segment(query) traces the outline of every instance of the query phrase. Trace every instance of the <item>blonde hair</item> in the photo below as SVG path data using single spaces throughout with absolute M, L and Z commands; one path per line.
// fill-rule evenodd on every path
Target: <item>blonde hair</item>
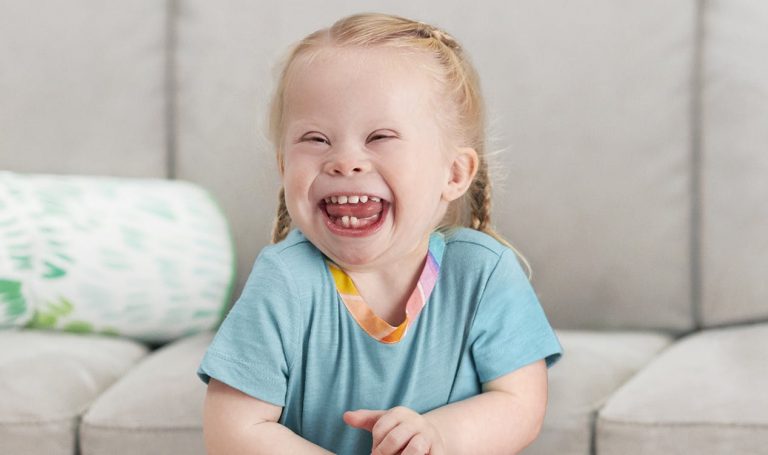
M 485 110 L 477 73 L 459 43 L 449 34 L 431 25 L 397 16 L 369 13 L 349 16 L 338 20 L 329 28 L 316 31 L 297 43 L 290 51 L 283 65 L 270 109 L 269 134 L 274 145 L 279 169 L 283 173 L 282 136 L 283 132 L 284 98 L 290 69 L 297 56 L 329 46 L 345 47 L 387 46 L 424 52 L 433 57 L 441 73 L 439 78 L 444 87 L 446 97 L 455 108 L 450 126 L 464 146 L 473 148 L 478 154 L 478 170 L 466 194 L 451 203 L 438 229 L 445 232 L 460 227 L 467 227 L 486 233 L 514 251 L 525 265 L 530 275 L 530 265 L 520 253 L 492 228 L 491 221 L 491 182 L 489 178 L 485 138 Z M 290 229 L 291 219 L 286 207 L 284 191 L 281 187 L 278 199 L 278 208 L 272 236 L 275 243 L 285 238 Z

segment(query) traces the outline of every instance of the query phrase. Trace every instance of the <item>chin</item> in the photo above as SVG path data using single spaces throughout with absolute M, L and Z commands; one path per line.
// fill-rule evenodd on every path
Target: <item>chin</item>
M 356 251 L 352 252 L 344 252 L 332 251 L 326 252 L 326 255 L 338 265 L 344 267 L 349 267 L 364 266 L 373 262 L 376 257 L 374 254 L 365 252 L 355 248 Z

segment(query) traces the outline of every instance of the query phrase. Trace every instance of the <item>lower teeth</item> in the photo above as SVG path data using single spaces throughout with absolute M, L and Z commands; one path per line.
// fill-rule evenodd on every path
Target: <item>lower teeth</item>
M 374 223 L 378 220 L 380 214 L 378 214 L 365 218 L 358 219 L 358 218 L 349 216 L 337 217 L 331 217 L 332 222 L 336 225 L 341 227 L 348 228 L 359 228 L 366 227 Z

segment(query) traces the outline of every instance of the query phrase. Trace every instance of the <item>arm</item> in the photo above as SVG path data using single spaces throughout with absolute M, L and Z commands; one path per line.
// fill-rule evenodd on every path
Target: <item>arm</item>
M 541 429 L 547 402 L 547 360 L 551 365 L 561 357 L 562 349 L 530 284 L 511 250 L 505 250 L 499 257 L 488 279 L 471 326 L 468 343 L 475 371 L 483 384 L 483 393 L 463 401 L 449 404 L 421 415 L 407 408 L 398 407 L 387 410 L 354 410 L 343 414 L 347 425 L 371 431 L 375 455 L 403 454 L 484 453 L 517 453 L 534 441 Z M 523 359 L 542 359 L 532 363 Z
M 278 422 L 283 408 L 250 396 L 221 382 L 211 378 L 207 390 L 204 406 L 204 434 L 207 453 L 212 455 L 221 454 L 258 454 L 275 453 L 277 447 L 280 454 L 330 454 L 326 450 L 300 437 Z
M 562 349 L 530 283 L 512 251 L 504 250 L 488 280 L 479 304 L 470 334 L 470 346 L 476 372 L 483 383 L 483 394 L 433 410 L 424 416 L 439 429 L 449 453 L 518 453 L 533 442 L 540 432 L 546 410 L 548 387 L 546 359 L 554 363 L 559 357 Z M 518 361 L 536 358 L 542 359 L 521 367 Z
M 485 384 L 483 393 L 474 397 L 438 408 L 424 415 L 426 419 L 434 425 L 441 436 L 447 452 L 461 454 L 465 453 L 502 454 L 518 453 L 533 442 L 539 434 L 544 419 L 547 401 L 547 369 L 543 359 Z
M 532 443 L 538 435 L 544 418 L 547 398 L 547 370 L 544 359 L 484 384 L 483 393 L 468 399 L 443 406 L 421 415 L 407 408 L 399 407 L 384 411 L 360 410 L 345 413 L 344 420 L 350 425 L 370 431 L 373 437 L 373 453 L 377 455 L 402 454 L 429 454 L 433 455 L 474 453 L 491 454 L 504 454 L 517 453 Z

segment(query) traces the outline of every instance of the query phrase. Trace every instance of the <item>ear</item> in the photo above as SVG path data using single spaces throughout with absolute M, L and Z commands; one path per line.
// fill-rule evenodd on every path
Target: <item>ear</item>
M 451 163 L 449 178 L 443 192 L 443 199 L 449 202 L 459 198 L 467 191 L 473 180 L 478 170 L 479 159 L 477 153 L 473 148 L 467 147 L 459 147 L 456 151 Z

